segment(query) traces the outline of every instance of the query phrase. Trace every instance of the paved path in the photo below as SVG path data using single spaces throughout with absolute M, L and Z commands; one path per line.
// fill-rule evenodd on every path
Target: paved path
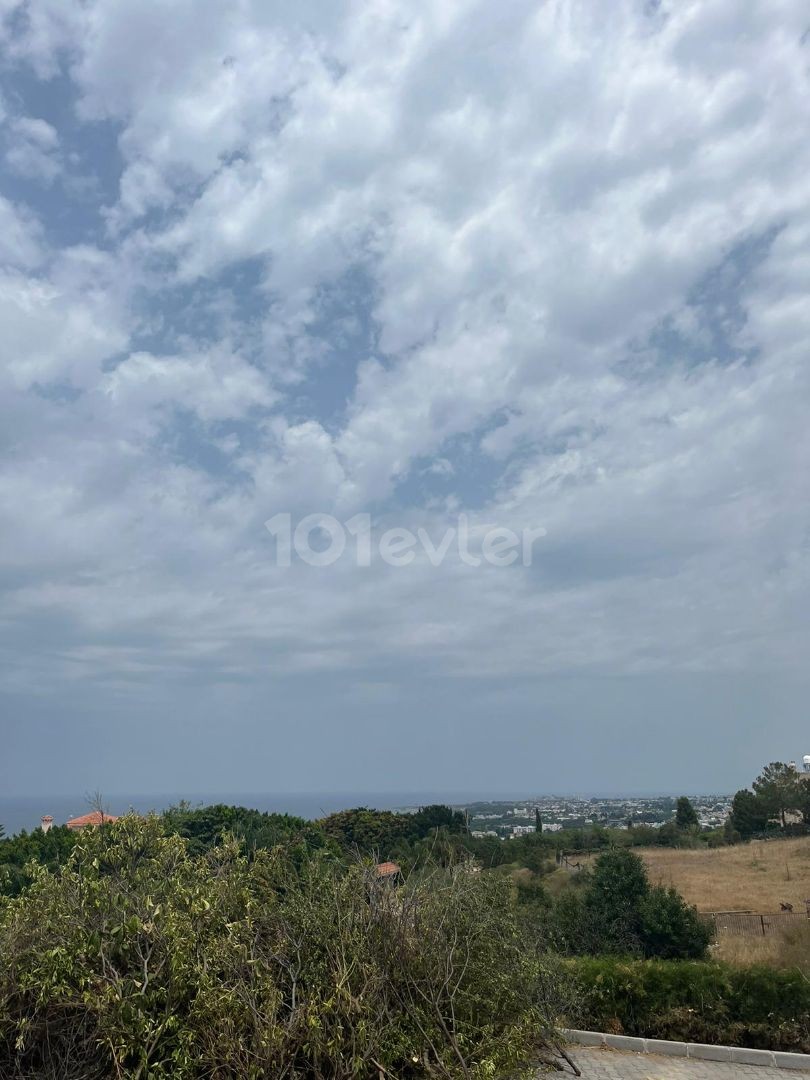
M 755 1066 L 623 1052 L 609 1049 L 574 1046 L 569 1048 L 569 1053 L 582 1071 L 582 1080 L 790 1080 L 794 1077 L 798 1080 L 808 1080 L 810 1073 L 766 1066 Z M 548 1076 L 568 1079 L 573 1075 L 567 1067 L 563 1072 L 553 1072 Z

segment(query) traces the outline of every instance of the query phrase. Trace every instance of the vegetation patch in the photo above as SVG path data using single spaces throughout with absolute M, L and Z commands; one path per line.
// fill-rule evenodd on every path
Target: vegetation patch
M 576 984 L 580 1004 L 576 1022 L 585 1028 L 646 1037 L 810 1053 L 810 982 L 799 970 L 777 970 L 760 966 L 740 968 L 715 962 L 639 960 L 603 956 L 571 959 L 566 964 Z
M 506 876 L 474 874 L 468 867 L 424 868 L 396 889 L 377 876 L 373 864 L 341 861 L 325 846 L 299 861 L 282 845 L 249 853 L 232 838 L 193 856 L 188 838 L 168 833 L 162 820 L 128 818 L 81 834 L 61 871 L 30 865 L 31 883 L 22 895 L 2 900 L 0 917 L 0 1076 L 60 1080 L 125 1077 L 135 1080 L 284 1077 L 323 1080 L 390 1077 L 486 1078 L 527 1074 L 555 1038 L 554 1019 L 562 1013 L 561 980 L 550 961 L 525 945 L 510 900 L 511 884 Z M 289 830 L 293 853 L 301 846 L 297 829 Z

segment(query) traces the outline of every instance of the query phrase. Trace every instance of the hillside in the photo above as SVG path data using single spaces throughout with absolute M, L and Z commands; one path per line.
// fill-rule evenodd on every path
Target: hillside
M 781 902 L 792 903 L 796 911 L 804 911 L 806 898 L 810 898 L 810 837 L 783 840 L 755 841 L 749 844 L 709 850 L 681 850 L 662 848 L 638 849 L 648 868 L 651 881 L 674 886 L 691 903 L 703 911 L 739 910 L 748 909 L 760 912 L 778 911 Z

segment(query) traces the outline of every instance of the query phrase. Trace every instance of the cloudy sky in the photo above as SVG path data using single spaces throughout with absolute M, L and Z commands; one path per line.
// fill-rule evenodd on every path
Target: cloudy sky
M 0 657 L 2 664 L 0 783 L 5 794 L 52 791 L 597 791 L 735 789 L 768 760 L 810 753 L 808 466 L 810 459 L 810 15 L 803 0 L 510 0 L 298 0 L 0 1 Z M 436 541 L 465 514 L 474 539 L 487 527 L 545 530 L 530 566 L 467 565 L 453 547 L 437 567 L 420 549 L 409 566 L 279 563 L 268 517 L 369 514 L 374 536 L 391 527 L 424 528 Z

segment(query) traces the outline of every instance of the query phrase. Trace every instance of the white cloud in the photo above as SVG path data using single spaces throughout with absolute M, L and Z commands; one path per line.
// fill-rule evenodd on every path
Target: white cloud
M 46 74 L 63 65 L 78 92 L 78 123 L 88 139 L 99 122 L 117 124 L 123 167 L 103 244 L 48 252 L 34 215 L 0 200 L 1 297 L 6 379 L 16 395 L 18 456 L 3 478 L 8 530 L 33 578 L 12 593 L 16 618 L 65 620 L 80 669 L 150 670 L 207 659 L 210 668 L 246 674 L 268 663 L 299 670 L 415 659 L 447 674 L 800 666 L 805 638 L 797 596 L 807 597 L 806 424 L 810 203 L 805 14 L 799 2 L 683 3 L 650 11 L 630 0 L 605 8 L 574 0 L 509 5 L 382 3 L 297 7 L 232 4 L 89 3 L 68 17 L 55 3 L 27 11 L 20 34 L 5 20 L 8 55 Z M 542 523 L 549 530 L 532 571 L 472 573 L 455 564 L 402 571 L 275 572 L 261 522 L 276 511 L 373 511 L 393 522 L 386 500 L 413 472 L 440 485 L 445 502 L 514 528 Z M 327 305 L 358 269 L 374 347 L 349 358 L 348 392 L 329 365 L 336 321 Z M 246 309 L 204 329 L 192 316 L 171 332 L 174 299 L 208 287 L 211 309 L 229 304 L 224 276 L 251 258 L 262 268 Z M 720 267 L 743 266 L 745 247 L 767 236 L 757 264 L 720 289 L 711 322 L 700 301 Z M 9 130 L 48 157 L 61 133 L 23 117 Z M 31 400 L 28 389 L 68 385 L 77 400 Z M 200 422 L 197 449 L 180 449 L 184 411 Z M 440 530 L 442 514 L 407 505 L 409 521 L 426 514 Z
M 0 266 L 8 266 L 26 268 L 36 266 L 43 257 L 42 232 L 40 224 L 32 214 L 0 195 Z
M 30 276 L 23 272 L 10 270 L 0 274 L 0 321 L 3 327 L 3 374 L 12 384 L 23 389 L 51 383 L 69 384 L 77 389 L 93 386 L 100 376 L 103 362 L 125 346 L 128 339 L 126 329 L 127 318 L 120 306 L 120 300 L 108 276 L 113 269 L 109 258 L 94 249 L 73 249 L 53 259 L 49 275 Z
M 133 353 L 106 375 L 101 382 L 102 393 L 108 395 L 114 407 L 128 417 L 147 413 L 156 407 L 167 404 L 196 413 L 203 422 L 240 417 L 254 408 L 271 406 L 276 398 L 258 371 L 237 357 L 224 351 L 214 351 L 208 354 L 184 357 L 158 357 L 145 353 Z
M 41 119 L 29 117 L 16 117 L 10 123 L 7 149 L 4 158 L 7 167 L 13 172 L 22 176 L 40 180 L 46 183 L 51 183 L 60 172 L 62 167 L 59 155 L 59 141 L 57 133 L 53 126 Z

